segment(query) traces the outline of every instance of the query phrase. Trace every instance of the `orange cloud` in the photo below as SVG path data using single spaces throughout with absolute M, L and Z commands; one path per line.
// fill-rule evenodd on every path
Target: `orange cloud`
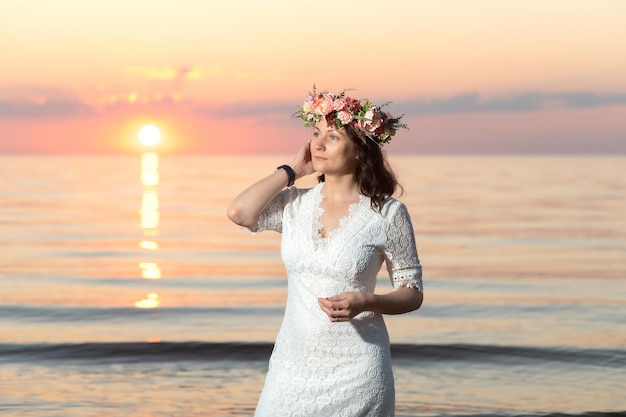
M 153 80 L 162 80 L 166 81 L 173 80 L 201 80 L 203 77 L 205 72 L 202 68 L 196 67 L 187 67 L 177 68 L 166 66 L 162 67 L 142 66 L 131 66 L 126 69 L 127 74 L 138 75 L 145 78 Z

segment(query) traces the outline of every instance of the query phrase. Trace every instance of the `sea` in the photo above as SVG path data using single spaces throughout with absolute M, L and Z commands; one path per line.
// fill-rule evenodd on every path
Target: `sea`
M 264 381 L 269 356 L 282 319 L 286 297 L 286 279 L 279 253 L 280 235 L 270 232 L 251 234 L 228 221 L 225 206 L 239 191 L 290 160 L 289 155 L 177 155 L 148 152 L 124 155 L 0 156 L 0 415 L 4 417 L 243 417 L 252 415 Z M 389 159 L 404 188 L 397 196 L 409 208 L 424 273 L 424 305 L 417 311 L 385 318 L 390 334 L 396 390 L 396 417 L 490 416 L 611 417 L 626 415 L 626 156 L 570 155 L 390 155 Z M 384 267 L 379 275 L 378 293 L 392 290 Z M 298 180 L 297 187 L 309 187 L 317 181 L 314 177 Z

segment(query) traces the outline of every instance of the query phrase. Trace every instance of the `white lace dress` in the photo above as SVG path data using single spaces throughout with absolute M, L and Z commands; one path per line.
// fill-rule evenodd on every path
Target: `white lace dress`
M 377 276 L 384 259 L 394 288 L 414 287 L 422 291 L 421 272 L 411 222 L 405 206 L 393 198 L 386 199 L 381 214 L 371 208 L 370 199 L 362 196 L 359 202 L 352 205 L 348 216 L 341 220 L 339 227 L 326 238 L 320 235 L 321 224 L 320 220 L 323 182 L 310 189 L 289 188 L 282 191 L 261 214 L 257 231 L 274 230 L 282 233 L 281 252 L 288 276 L 288 298 L 283 320 L 271 357 L 264 387 L 255 412 L 255 417 L 366 417 L 394 416 L 395 395 L 387 330 L 381 315 L 365 311 L 348 322 L 331 322 L 318 305 L 317 297 L 326 297 L 349 291 L 374 292 Z

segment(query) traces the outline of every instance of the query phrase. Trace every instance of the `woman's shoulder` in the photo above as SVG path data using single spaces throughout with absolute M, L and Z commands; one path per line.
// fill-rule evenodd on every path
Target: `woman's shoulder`
M 323 185 L 323 183 L 319 183 L 309 188 L 299 188 L 294 186 L 294 187 L 289 188 L 294 194 L 303 196 L 312 194 L 319 193 L 319 191 Z
M 318 185 L 308 188 L 303 188 L 293 187 L 287 188 L 282 191 L 285 195 L 287 197 L 286 200 L 292 202 L 302 201 L 311 198 L 315 195 L 319 193 L 319 191 L 321 184 L 316 184 Z
M 389 210 L 393 209 L 396 210 L 400 208 L 406 208 L 406 206 L 403 202 L 398 199 L 394 197 L 390 196 L 383 200 L 382 208 L 385 209 Z
M 408 211 L 406 205 L 401 201 L 395 198 L 390 196 L 385 199 L 382 204 L 381 211 L 381 215 L 386 218 L 393 217 L 397 213 L 407 214 L 408 216 Z

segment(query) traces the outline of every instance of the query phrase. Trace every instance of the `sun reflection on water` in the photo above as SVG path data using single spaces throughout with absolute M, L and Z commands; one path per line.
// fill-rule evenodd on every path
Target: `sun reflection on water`
M 155 308 L 160 306 L 161 304 L 161 300 L 158 294 L 156 293 L 148 293 L 144 299 L 137 301 L 134 303 L 135 307 L 140 308 Z
M 144 190 L 142 197 L 142 202 L 140 214 L 141 220 L 141 229 L 153 231 L 158 230 L 160 217 L 159 214 L 159 202 L 156 190 Z
M 141 249 L 153 250 L 157 250 L 159 249 L 159 245 L 157 242 L 150 240 L 143 240 L 139 243 L 139 247 L 143 248 Z
M 141 270 L 141 274 L 142 278 L 147 279 L 161 279 L 161 272 L 159 267 L 157 263 L 153 262 L 143 262 L 139 264 Z
M 144 186 L 155 186 L 159 184 L 160 179 L 158 170 L 159 164 L 159 158 L 157 153 L 151 152 L 147 152 L 142 155 L 141 160 L 141 181 Z
M 148 239 L 142 239 L 139 243 L 139 247 L 151 252 L 152 256 L 159 248 L 159 244 L 155 239 L 159 234 L 160 212 L 159 214 L 160 205 L 157 188 L 160 181 L 159 170 L 159 157 L 157 153 L 153 152 L 144 152 L 141 157 L 141 170 L 140 177 L 143 188 L 140 210 L 140 226 L 143 232 L 144 237 L 151 237 Z M 142 279 L 153 280 L 157 280 L 162 278 L 161 270 L 157 262 L 148 259 L 139 263 L 140 274 Z M 144 298 L 134 303 L 134 306 L 138 308 L 158 308 L 161 304 L 161 298 L 157 293 L 152 292 L 147 294 Z

